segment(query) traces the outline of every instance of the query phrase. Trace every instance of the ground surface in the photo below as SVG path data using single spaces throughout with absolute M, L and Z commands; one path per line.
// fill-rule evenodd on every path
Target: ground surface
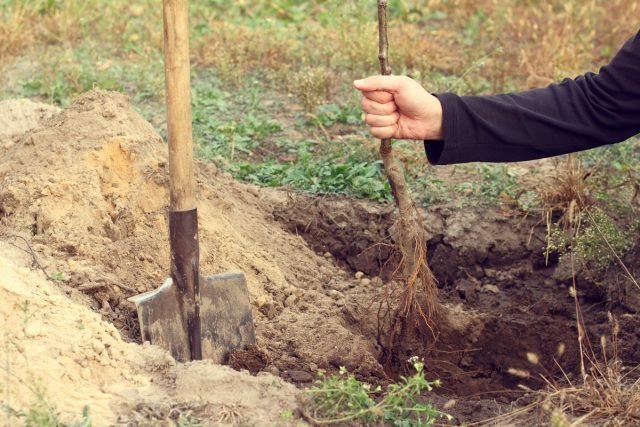
M 297 409 L 295 386 L 311 385 L 319 368 L 333 373 L 342 365 L 364 380 L 384 384 L 403 371 L 404 361 L 414 355 L 425 357 L 430 378 L 440 378 L 444 384 L 436 401 L 456 400 L 448 409 L 459 421 L 481 419 L 509 409 L 507 405 L 523 395 L 520 384 L 533 388 L 542 386 L 541 369 L 557 373 L 554 356 L 569 376 L 578 369 L 574 302 L 567 291 L 572 279 L 563 263 L 544 261 L 545 230 L 537 225 L 538 218 L 523 218 L 498 209 L 438 207 L 427 212 L 431 263 L 448 309 L 449 329 L 435 341 L 408 335 L 400 346 L 382 349 L 377 327 L 379 298 L 397 265 L 388 231 L 393 221 L 393 207 L 370 202 L 307 196 L 238 183 L 209 164 L 197 164 L 202 273 L 208 275 L 237 269 L 246 273 L 258 338 L 257 348 L 232 355 L 231 366 L 258 376 L 204 363 L 177 365 L 160 349 L 138 345 L 139 332 L 133 307 L 126 298 L 159 286 L 168 274 L 166 147 L 152 127 L 135 113 L 124 96 L 96 90 L 79 97 L 71 107 L 46 119 L 56 111 L 27 103 L 0 104 L 22 123 L 12 134 L 0 135 L 0 291 L 3 328 L 3 364 L 8 367 L 2 381 L 2 403 L 21 410 L 34 400 L 33 383 L 45 384 L 48 396 L 66 418 L 78 417 L 84 405 L 89 405 L 95 425 L 106 425 L 118 419 L 135 423 L 192 413 L 204 422 L 288 423 L 281 415 Z M 640 363 L 637 305 L 630 303 L 637 290 L 603 288 L 596 279 L 578 284 L 586 319 L 595 339 L 608 330 L 607 309 L 621 318 L 621 358 L 632 366 Z M 532 367 L 525 354 L 537 353 L 541 364 Z M 507 370 L 528 371 L 529 378 L 514 377 Z

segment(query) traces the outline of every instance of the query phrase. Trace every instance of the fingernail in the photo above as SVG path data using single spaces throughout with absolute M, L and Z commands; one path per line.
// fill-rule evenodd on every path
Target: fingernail
M 354 83 L 355 85 L 359 85 L 363 83 L 365 81 L 363 80 L 355 80 Z

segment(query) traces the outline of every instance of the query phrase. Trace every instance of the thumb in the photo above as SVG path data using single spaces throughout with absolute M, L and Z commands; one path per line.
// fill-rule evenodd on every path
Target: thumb
M 355 88 L 363 92 L 382 91 L 393 93 L 398 92 L 403 85 L 405 78 L 400 76 L 385 76 L 379 75 L 360 80 L 353 81 Z

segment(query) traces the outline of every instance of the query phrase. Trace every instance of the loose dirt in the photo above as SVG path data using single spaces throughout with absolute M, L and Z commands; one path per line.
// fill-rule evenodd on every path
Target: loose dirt
M 80 421 L 84 405 L 88 406 L 93 425 L 157 425 L 161 422 L 177 421 L 180 417 L 195 416 L 210 424 L 223 420 L 243 421 L 248 423 L 277 422 L 282 412 L 296 406 L 296 391 L 294 387 L 267 373 L 255 376 L 205 362 L 178 364 L 164 351 L 156 347 L 123 342 L 117 329 L 83 304 L 81 298 L 70 298 L 65 291 L 29 268 L 32 256 L 2 241 L 0 245 L 0 296 L 3 302 L 0 309 L 3 375 L 0 381 L 1 403 L 17 410 L 29 408 L 41 398 L 59 411 L 63 422 Z M 4 425 L 16 425 L 17 421 L 2 413 Z
M 21 136 L 28 131 L 41 125 L 45 120 L 58 113 L 60 109 L 54 106 L 36 103 L 27 99 L 21 99 L 19 100 L 8 100 L 0 101 L 0 140 L 0 144 L 7 148 L 12 145 L 15 139 Z
M 77 416 L 85 401 L 100 421 L 162 419 L 190 411 L 209 422 L 245 420 L 260 426 L 259 419 L 283 426 L 282 411 L 296 409 L 296 389 L 279 379 L 303 386 L 313 383 L 319 369 L 335 372 L 342 365 L 365 381 L 384 384 L 402 372 L 410 355 L 425 357 L 430 377 L 443 379 L 443 395 L 461 400 L 451 411 L 468 420 L 483 416 L 476 399 L 489 397 L 509 403 L 522 394 L 517 385 L 542 386 L 537 369 L 554 369 L 554 354 L 568 373 L 576 372 L 576 337 L 573 301 L 568 292 L 569 279 L 556 259 L 546 266 L 543 255 L 544 231 L 530 218 L 512 217 L 496 209 L 435 208 L 426 214 L 430 260 L 448 309 L 449 326 L 435 341 L 409 335 L 392 348 L 386 348 L 377 328 L 380 298 L 399 263 L 388 232 L 393 220 L 393 207 L 349 199 L 310 197 L 238 183 L 211 164 L 196 164 L 202 272 L 208 275 L 237 269 L 246 273 L 258 336 L 257 347 L 231 355 L 230 366 L 259 375 L 255 376 L 202 362 L 176 366 L 162 350 L 140 344 L 135 310 L 126 298 L 159 286 L 168 274 L 169 259 L 166 217 L 168 201 L 166 145 L 122 95 L 94 90 L 78 98 L 72 106 L 43 121 L 39 119 L 27 126 L 33 128 L 0 146 L 0 225 L 2 288 L 2 320 L 6 325 L 4 356 L 19 382 L 41 377 L 64 416 Z M 607 292 L 590 282 L 584 288 L 585 314 L 596 338 L 607 329 L 607 308 L 620 316 L 625 338 L 621 352 L 628 364 L 640 361 L 636 314 L 624 310 Z M 26 408 L 33 393 L 25 389 L 1 400 L 19 408 Z M 540 355 L 538 368 L 527 361 L 527 351 Z M 513 377 L 508 369 L 528 370 L 529 378 Z M 87 398 L 72 399 L 83 388 Z

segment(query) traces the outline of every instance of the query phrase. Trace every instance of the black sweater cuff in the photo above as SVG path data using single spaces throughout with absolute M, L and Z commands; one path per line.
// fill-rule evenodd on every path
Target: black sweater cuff
M 429 162 L 434 165 L 446 165 L 460 162 L 459 155 L 461 147 L 458 146 L 459 136 L 457 133 L 458 125 L 457 102 L 458 96 L 452 93 L 444 93 L 440 94 L 434 94 L 439 100 L 441 104 L 443 112 L 443 140 L 428 140 L 424 141 L 425 151 Z

